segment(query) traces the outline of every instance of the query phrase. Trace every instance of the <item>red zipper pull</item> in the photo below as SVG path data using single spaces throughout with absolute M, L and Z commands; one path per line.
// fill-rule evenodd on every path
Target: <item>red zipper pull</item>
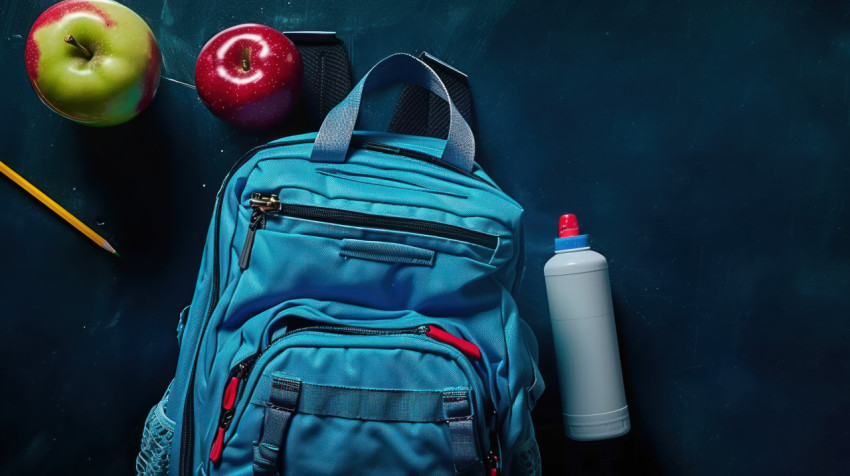
M 239 377 L 232 377 L 225 390 L 222 402 L 222 410 L 230 410 L 235 403 L 239 382 Z
M 224 437 L 225 429 L 219 426 L 210 454 L 210 458 L 213 464 L 218 464 L 222 454 L 224 445 Z
M 425 335 L 439 341 L 450 345 L 456 348 L 469 358 L 473 360 L 479 360 L 481 357 L 481 352 L 478 346 L 471 342 L 453 335 L 440 328 L 433 325 L 429 325 L 429 330 L 425 332 Z
M 231 378 L 226 387 L 223 395 L 221 407 L 221 415 L 219 421 L 219 425 L 210 453 L 210 459 L 213 464 L 218 464 L 224 449 L 224 436 L 232 418 L 232 409 L 236 401 L 237 393 L 240 381 L 238 375 Z

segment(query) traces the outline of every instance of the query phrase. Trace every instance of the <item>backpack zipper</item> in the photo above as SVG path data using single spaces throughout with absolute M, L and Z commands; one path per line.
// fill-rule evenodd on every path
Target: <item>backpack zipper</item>
M 267 196 L 256 193 L 252 193 L 251 206 L 254 210 L 251 217 L 245 242 L 241 251 L 239 261 L 239 266 L 242 271 L 248 268 L 252 251 L 255 234 L 257 229 L 265 229 L 266 215 L 268 212 L 273 210 L 273 205 L 278 200 L 276 195 L 269 195 Z
M 250 201 L 253 211 L 245 241 L 240 255 L 239 264 L 241 271 L 248 268 L 256 230 L 265 228 L 266 216 L 270 214 L 348 226 L 359 226 L 369 228 L 412 233 L 439 237 L 471 243 L 494 250 L 499 242 L 497 236 L 460 227 L 431 221 L 370 214 L 323 207 L 288 204 L 281 202 L 278 195 L 253 192 Z
M 313 142 L 313 139 L 273 143 L 265 144 L 252 148 L 241 156 L 233 165 L 226 175 L 217 193 L 214 212 L 213 259 L 213 271 L 210 298 L 206 315 L 199 335 L 199 339 L 203 338 L 218 300 L 219 280 L 219 271 L 220 267 L 218 249 L 222 208 L 221 204 L 223 193 L 233 174 L 243 165 L 260 151 L 280 146 L 287 146 Z M 181 476 L 191 476 L 194 444 L 194 384 L 197 368 L 197 362 L 200 351 L 200 343 L 196 347 L 189 376 L 187 388 L 183 404 L 183 416 L 181 424 L 179 474 Z
M 253 148 L 246 152 L 235 162 L 226 175 L 217 194 L 214 213 L 213 258 L 213 272 L 209 305 L 200 335 L 201 339 L 205 333 L 211 317 L 219 298 L 219 272 L 220 268 L 218 248 L 222 207 L 222 196 L 230 180 L 236 171 L 249 160 L 261 151 L 273 148 L 312 143 L 316 139 L 300 139 L 302 140 L 284 141 L 264 144 Z M 194 383 L 200 346 L 197 346 L 189 375 L 187 391 L 183 403 L 183 416 L 181 426 L 179 476 L 190 476 L 192 471 L 192 456 L 194 444 Z M 393 155 L 397 155 L 417 159 L 449 169 L 459 171 L 466 176 L 470 176 L 492 187 L 496 190 L 500 190 L 497 186 L 475 175 L 453 167 L 428 154 L 372 142 L 355 141 L 353 146 Z M 250 258 L 250 252 L 246 260 Z
M 445 168 L 487 184 L 491 186 L 495 185 L 469 171 L 460 168 L 452 164 L 440 160 L 434 156 L 422 152 L 374 142 L 368 142 L 357 141 L 354 146 L 368 150 L 393 155 L 407 157 Z
M 219 425 L 210 452 L 210 458 L 214 465 L 219 463 L 224 447 L 224 437 L 225 433 L 229 427 L 235 414 L 235 404 L 237 400 L 238 394 L 244 380 L 250 373 L 254 364 L 261 354 L 259 353 L 251 356 L 238 363 L 229 373 L 226 386 L 223 394 L 219 419 Z
M 219 422 L 209 455 L 210 460 L 215 466 L 219 463 L 225 446 L 224 437 L 232 422 L 236 411 L 236 404 L 247 380 L 260 357 L 277 342 L 302 332 L 313 331 L 350 335 L 385 336 L 410 334 L 415 335 L 424 335 L 455 348 L 471 361 L 481 360 L 481 352 L 477 345 L 464 339 L 457 337 L 434 325 L 426 324 L 413 327 L 394 329 L 376 329 L 347 326 L 307 326 L 291 330 L 272 340 L 265 348 L 243 360 L 230 370 L 222 397 L 219 418 Z M 487 458 L 488 468 L 492 463 L 493 447 L 491 447 Z M 495 407 L 492 401 L 488 401 L 489 408 L 495 413 Z M 490 436 L 491 446 L 494 434 L 491 429 Z M 491 422 L 486 421 L 487 427 L 492 429 Z

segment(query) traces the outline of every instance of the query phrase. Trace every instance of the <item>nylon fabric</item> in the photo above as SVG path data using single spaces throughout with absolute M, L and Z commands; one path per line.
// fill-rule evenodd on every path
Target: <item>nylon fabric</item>
M 309 32 L 285 32 L 288 38 L 293 41 L 301 56 L 304 70 L 303 79 L 303 91 L 302 96 L 307 112 L 311 128 L 318 128 L 329 111 L 343 100 L 351 90 L 353 84 L 348 53 L 343 41 L 330 32 L 317 35 Z
M 433 475 L 446 476 L 453 475 L 452 458 L 445 430 L 446 423 L 423 423 L 360 421 L 300 414 L 293 420 L 292 433 L 299 433 L 298 444 L 286 445 L 287 474 L 297 475 L 346 474 L 359 473 L 397 475 Z M 342 457 L 329 457 L 332 455 L 345 455 Z
M 418 86 L 408 84 L 403 87 L 392 116 L 388 130 L 393 133 L 444 138 L 448 135 L 449 111 L 448 105 L 438 96 Z M 439 75 L 456 107 L 469 126 L 474 131 L 474 124 L 472 96 L 466 75 L 446 65 L 424 52 L 419 58 L 427 64 Z
M 363 259 L 382 262 L 393 263 L 412 264 L 424 266 L 433 266 L 435 255 L 434 251 L 416 247 L 391 243 L 349 239 L 343 239 L 340 254 L 346 257 Z
M 288 474 L 336 474 L 369 471 L 379 474 L 484 474 L 491 469 L 487 454 L 499 453 L 501 469 L 539 467 L 530 412 L 543 387 L 536 364 L 534 339 L 522 325 L 513 295 L 521 249 L 521 206 L 502 191 L 474 162 L 464 171 L 440 158 L 455 140 L 343 129 L 351 149 L 346 160 L 332 164 L 310 160 L 311 155 L 328 147 L 320 132 L 276 140 L 244 157 L 223 182 L 210 225 L 194 296 L 182 329 L 179 360 L 166 414 L 174 426 L 167 462 L 169 475 L 250 476 L 255 470 Z M 423 67 L 413 58 L 400 56 L 381 67 L 413 70 L 378 74 L 378 83 L 421 75 Z M 480 350 L 480 359 L 451 344 L 459 339 Z M 428 333 L 435 325 L 457 340 L 441 341 Z M 362 86 L 339 105 L 338 112 L 358 101 Z M 248 233 L 253 213 L 263 213 L 262 225 Z M 342 214 L 351 217 L 373 216 L 368 222 L 333 220 Z M 332 112 L 322 130 L 339 132 Z M 311 214 L 290 217 L 278 210 L 313 210 Z M 239 257 L 247 251 L 252 256 L 245 270 L 239 267 Z M 251 204 L 255 193 L 269 204 L 265 209 Z M 213 448 L 222 450 L 215 463 L 210 457 Z M 286 389 L 299 380 L 299 390 Z
M 477 375 L 458 350 L 414 334 L 376 336 L 368 335 L 337 335 L 332 338 L 318 331 L 305 331 L 283 337 L 270 347 L 255 365 L 255 375 L 263 376 L 246 382 L 244 392 L 252 395 L 250 405 L 244 407 L 244 414 L 236 413 L 232 423 L 240 430 L 233 434 L 222 457 L 221 475 L 240 467 L 232 461 L 239 458 L 244 444 L 241 429 L 254 427 L 257 421 L 268 414 L 267 402 L 271 399 L 273 385 L 279 374 L 268 369 L 285 369 L 287 375 L 297 371 L 311 376 L 314 382 L 302 382 L 300 396 L 288 433 L 301 445 L 310 444 L 312 432 L 320 432 L 316 444 L 334 436 L 324 432 L 335 425 L 342 425 L 351 435 L 360 433 L 363 428 L 371 429 L 379 439 L 411 437 L 422 433 L 439 435 L 435 441 L 427 443 L 425 452 L 420 443 L 410 441 L 408 449 L 422 454 L 417 466 L 437 468 L 452 468 L 453 451 L 447 421 L 452 417 L 470 413 L 469 386 L 476 389 L 475 394 L 484 394 Z M 371 406 L 370 396 L 382 399 L 388 394 L 428 394 L 428 397 L 414 396 L 415 404 L 404 410 L 391 404 Z M 446 394 L 459 395 L 468 402 L 446 414 L 443 400 Z M 381 457 L 391 461 L 407 458 L 404 454 L 390 455 L 384 450 Z M 403 420 L 416 414 L 418 419 L 435 421 L 394 421 L 403 413 Z M 382 364 L 382 371 L 363 374 L 364 369 L 375 368 L 378 363 Z M 316 380 L 361 386 L 322 385 Z M 420 405 L 423 398 L 430 400 L 430 411 Z M 321 428 L 312 426 L 316 423 L 314 416 L 321 417 Z M 428 369 L 428 372 L 408 372 L 410 368 Z M 373 420 L 365 420 L 356 416 L 369 416 Z M 285 459 L 289 470 L 292 460 Z M 307 467 L 293 461 L 295 467 Z M 479 432 L 485 431 L 479 427 L 473 430 Z M 410 404 L 410 398 L 401 400 Z M 283 443 L 288 450 L 292 445 Z
M 413 422 L 440 422 L 446 419 L 442 406 L 442 393 L 435 391 L 421 391 L 351 388 L 306 384 L 303 390 L 303 398 L 297 409 L 299 413 L 363 420 Z

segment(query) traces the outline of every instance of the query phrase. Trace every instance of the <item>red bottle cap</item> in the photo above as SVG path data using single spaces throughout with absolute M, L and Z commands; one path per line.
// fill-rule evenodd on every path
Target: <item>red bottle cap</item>
M 575 215 L 571 214 L 566 214 L 560 217 L 558 226 L 559 230 L 559 234 L 558 236 L 562 238 L 567 237 L 577 236 L 580 234 L 577 219 Z

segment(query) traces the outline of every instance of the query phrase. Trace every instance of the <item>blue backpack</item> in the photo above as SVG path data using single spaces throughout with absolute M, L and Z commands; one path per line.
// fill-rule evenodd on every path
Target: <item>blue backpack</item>
M 319 132 L 280 139 L 251 150 L 232 167 L 219 191 L 192 304 L 182 313 L 178 330 L 180 350 L 177 374 L 162 401 L 150 411 L 137 464 L 138 474 L 206 475 L 429 474 L 540 474 L 540 460 L 530 413 L 544 386 L 536 365 L 536 340 L 519 316 L 513 296 L 523 253 L 520 206 L 497 187 L 474 161 L 474 136 L 434 71 L 415 57 L 398 53 L 379 62 L 326 118 Z M 448 139 L 354 130 L 363 93 L 397 82 L 420 85 L 449 102 Z

